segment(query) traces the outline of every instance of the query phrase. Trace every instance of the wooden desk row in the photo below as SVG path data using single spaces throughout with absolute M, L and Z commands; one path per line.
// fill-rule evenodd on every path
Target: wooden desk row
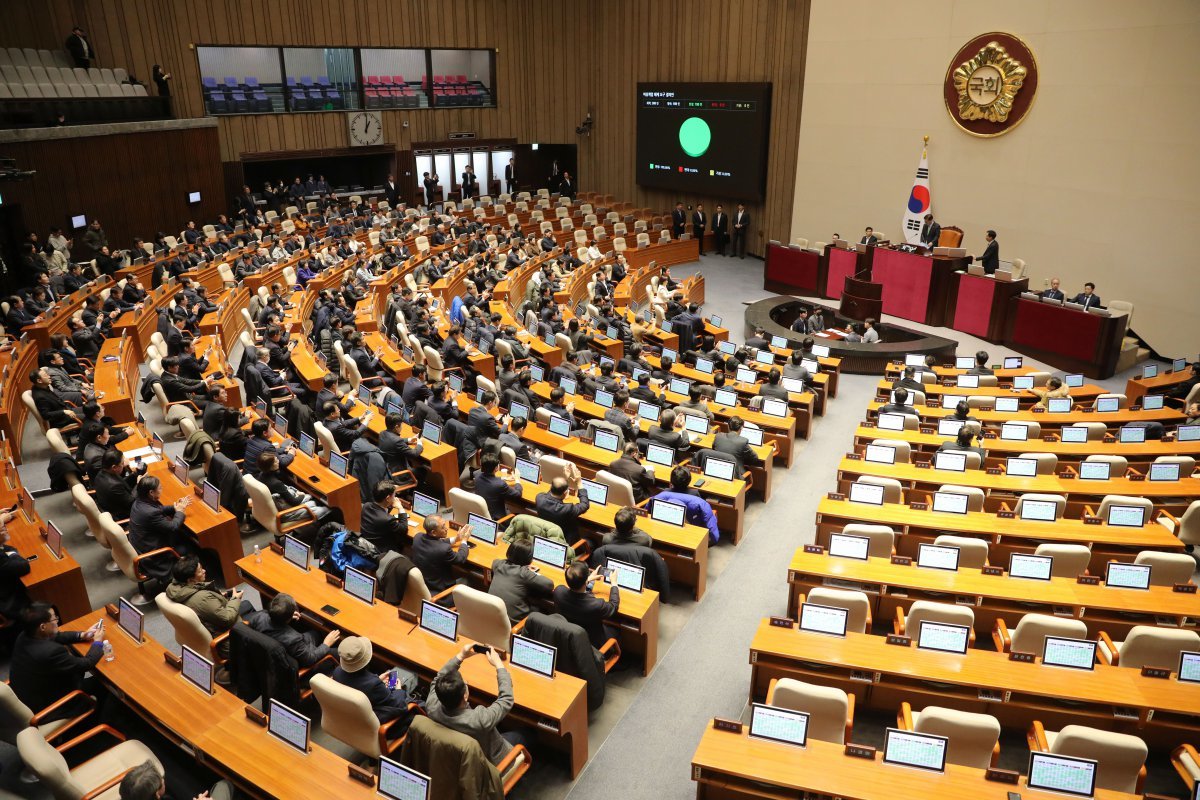
M 934 383 L 923 383 L 922 391 L 928 400 L 932 399 L 940 401 L 943 396 L 950 395 L 990 398 L 1005 397 L 1016 397 L 1022 408 L 1030 408 L 1037 404 L 1039 397 L 1030 390 L 1018 390 L 1009 388 L 981 386 L 977 388 L 970 388 Z M 1106 391 L 1103 387 L 1091 383 L 1071 390 L 1071 399 L 1076 404 L 1089 404 Z M 876 398 L 886 402 L 892 390 L 893 381 L 881 378 L 876 385 Z
M 1123 409 L 1112 412 L 1073 411 L 1069 413 L 1035 413 L 1030 419 L 1039 423 L 1043 430 L 1064 426 L 1094 422 L 1106 423 L 1110 431 L 1133 422 L 1159 422 L 1167 426 L 1182 424 L 1184 417 L 1180 411 L 1165 407 L 1157 410 L 1139 410 Z M 923 422 L 935 425 L 942 418 L 954 415 L 955 410 L 926 404 L 914 406 L 913 410 Z M 1014 420 L 1014 414 L 982 409 L 971 409 L 970 415 L 986 426 L 998 426 Z M 884 403 L 873 401 L 868 404 L 868 418 L 874 418 Z

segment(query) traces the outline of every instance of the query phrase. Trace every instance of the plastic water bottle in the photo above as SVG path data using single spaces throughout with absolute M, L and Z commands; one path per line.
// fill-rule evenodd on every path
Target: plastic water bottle
M 255 564 L 256 563 L 262 564 L 262 558 L 260 549 L 260 545 L 254 545 L 253 552 Z
M 115 654 L 111 642 L 105 639 L 102 644 L 105 662 L 106 661 L 110 662 L 115 660 Z

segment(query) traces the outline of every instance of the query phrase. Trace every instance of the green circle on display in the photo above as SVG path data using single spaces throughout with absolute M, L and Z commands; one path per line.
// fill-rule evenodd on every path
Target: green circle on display
M 712 135 L 708 124 L 702 119 L 698 117 L 691 117 L 683 122 L 679 129 L 679 141 L 682 149 L 687 155 L 695 158 L 704 155 L 711 143 Z

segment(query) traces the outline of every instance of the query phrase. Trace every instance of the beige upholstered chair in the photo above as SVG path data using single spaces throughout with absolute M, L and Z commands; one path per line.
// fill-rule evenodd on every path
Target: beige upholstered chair
M 808 591 L 805 602 L 820 605 L 841 608 L 847 610 L 847 632 L 864 633 L 869 631 L 872 625 L 871 604 L 867 595 L 862 591 L 838 589 L 827 587 L 815 587 Z
M 0 682 L 0 740 L 15 745 L 19 733 L 33 726 L 46 741 L 52 742 L 62 738 L 78 724 L 91 715 L 95 708 L 95 699 L 81 690 L 74 690 L 36 714 L 17 697 L 7 682 Z M 69 704 L 74 707 L 74 714 L 61 719 L 45 720 Z
M 1181 455 L 1177 456 L 1160 456 L 1154 459 L 1153 464 L 1159 464 L 1178 463 L 1180 466 L 1180 477 L 1186 477 L 1190 476 L 1195 472 L 1196 466 L 1196 459 L 1192 456 Z
M 894 629 L 897 634 L 910 636 L 915 640 L 919 636 L 921 622 L 931 622 L 966 626 L 970 628 L 969 642 L 972 647 L 975 641 L 974 626 L 974 613 L 971 607 L 924 600 L 918 600 L 911 605 L 906 613 L 903 608 L 897 608 Z
M 539 460 L 541 483 L 549 483 L 556 477 L 561 477 L 567 479 L 570 469 L 571 462 L 562 459 L 555 456 L 543 455 Z
M 1057 455 L 1050 453 L 1021 453 L 1018 457 L 1024 459 L 1030 459 L 1036 461 L 1036 475 L 1053 475 L 1057 471 L 1058 461 Z
M 598 470 L 595 476 L 595 482 L 608 486 L 608 504 L 618 507 L 636 507 L 632 484 L 626 479 L 605 470 Z
M 1074 579 L 1087 572 L 1092 555 L 1088 546 L 1077 544 L 1043 543 L 1035 547 L 1034 555 L 1052 557 L 1051 576 Z
M 955 547 L 959 549 L 959 568 L 979 570 L 988 563 L 989 548 L 987 540 L 967 536 L 939 535 L 934 539 L 934 544 L 940 546 Z
M 812 684 L 789 678 L 771 679 L 767 695 L 767 704 L 783 708 L 809 713 L 808 735 L 817 740 L 843 744 L 851 739 L 854 714 L 854 697 L 839 689 Z
M 1142 551 L 1137 554 L 1134 563 L 1151 565 L 1151 585 L 1172 586 L 1176 584 L 1185 584 L 1190 582 L 1196 569 L 1196 562 L 1192 555 L 1187 553 L 1176 553 L 1161 551 Z
M 1096 788 L 1140 795 L 1146 775 L 1145 763 L 1148 753 L 1147 745 L 1139 737 L 1078 725 L 1068 725 L 1057 732 L 1047 731 L 1040 721 L 1035 720 L 1027 733 L 1027 739 L 1030 751 L 1098 760 Z
M 459 634 L 468 639 L 481 643 L 488 644 L 499 651 L 508 652 L 510 648 L 510 641 L 514 628 L 511 624 L 504 601 L 499 597 L 482 592 L 465 585 L 458 585 L 453 588 L 454 605 L 459 615 Z M 518 632 L 523 625 L 523 621 L 514 626 Z
M 946 762 L 979 769 L 986 769 L 995 765 L 1000 753 L 999 740 L 1001 729 L 999 721 L 992 715 L 962 711 L 935 706 L 927 706 L 921 712 L 913 711 L 909 702 L 903 702 L 898 716 L 897 727 L 904 730 L 947 737 L 949 741 Z
M 842 534 L 865 537 L 869 538 L 868 557 L 887 558 L 894 554 L 895 532 L 891 527 L 886 525 L 859 523 L 850 523 L 844 526 Z
M 409 572 L 405 591 L 400 605 L 400 609 L 410 613 L 415 617 L 419 618 L 423 601 L 435 602 L 451 594 L 452 589 L 448 589 L 433 597 L 424 581 L 422 571 L 414 566 Z
M 884 503 L 899 503 L 903 501 L 903 488 L 901 483 L 896 479 L 871 475 L 863 475 L 858 478 L 856 482 L 871 484 L 884 487 Z
M 911 447 L 910 443 L 904 440 L 883 438 L 885 439 L 875 439 L 871 444 L 889 447 L 895 449 L 895 463 L 900 464 L 906 464 L 911 462 Z M 907 419 L 910 415 L 904 415 Z
M 282 509 L 278 508 L 273 496 L 267 486 L 251 475 L 245 473 L 243 480 L 246 491 L 251 501 L 251 509 L 254 519 L 277 540 L 281 540 L 283 536 L 316 520 L 315 514 L 305 505 Z M 306 516 L 300 519 L 285 523 L 282 518 L 289 513 L 304 511 Z
M 1065 511 L 1066 507 L 1066 501 L 1065 497 L 1058 495 L 1035 493 L 1030 493 L 1021 496 L 1018 500 L 1015 509 L 1016 517 L 1020 517 L 1023 506 L 1025 502 L 1039 501 L 1044 502 L 1053 502 L 1055 505 L 1055 519 L 1061 518 Z
M 452 513 L 452 518 L 455 523 L 462 524 L 468 524 L 468 514 L 474 514 L 486 518 L 491 518 L 486 501 L 483 497 L 454 486 L 449 491 L 449 502 Z
M 1011 633 L 1003 619 L 997 619 L 993 633 L 993 640 L 998 651 L 1007 653 L 1012 651 L 1034 653 L 1040 655 L 1044 650 L 1045 638 L 1049 636 L 1084 639 L 1088 638 L 1087 625 L 1082 620 L 1059 617 L 1044 614 L 1031 613 L 1023 615 Z
M 940 486 L 939 491 L 948 493 L 963 494 L 968 496 L 967 507 L 968 511 L 975 512 L 983 510 L 986 495 L 982 489 L 978 487 L 971 487 L 952 484 L 944 484 Z M 969 453 L 966 455 L 979 455 Z M 968 467 L 970 467 L 969 460 Z
M 149 760 L 161 774 L 164 768 L 150 749 L 138 740 L 128 740 L 109 726 L 96 726 L 73 741 L 81 741 L 103 734 L 116 737 L 120 742 L 72 769 L 61 752 L 52 747 L 36 728 L 28 728 L 17 735 L 17 747 L 22 761 L 56 800 L 82 800 L 94 798 L 113 800 L 117 797 L 116 786 L 127 772 Z
M 1193 630 L 1161 627 L 1150 625 L 1138 625 L 1131 628 L 1123 641 L 1113 641 L 1106 632 L 1100 632 L 1098 653 L 1105 663 L 1137 669 L 1146 666 L 1171 668 L 1179 664 L 1180 652 L 1200 650 L 1200 634 Z
M 390 755 L 404 742 L 403 735 L 389 740 L 388 733 L 393 726 L 407 718 L 406 714 L 399 715 L 388 722 L 380 724 L 365 693 L 345 685 L 324 674 L 314 674 L 310 679 L 309 685 L 321 708 L 321 728 L 324 732 L 369 758 L 376 759 L 383 755 Z
M 201 654 L 210 653 L 213 660 L 219 663 L 225 662 L 218 655 L 218 647 L 223 640 L 229 636 L 228 632 L 213 637 L 201 622 L 196 612 L 188 606 L 170 600 L 163 592 L 154 597 L 156 605 L 173 628 L 176 640 L 179 644 L 187 646 Z
M 110 514 L 106 513 L 101 516 L 105 530 L 105 536 L 110 546 L 111 553 L 121 572 L 130 580 L 137 584 L 138 593 L 127 599 L 135 605 L 148 605 L 151 601 L 145 591 L 145 582 L 151 579 L 141 570 L 141 563 L 145 560 L 168 554 L 177 559 L 178 555 L 172 548 L 161 548 L 139 555 L 128 539 L 128 534 L 113 521 Z
M 1103 498 L 1097 514 L 1101 519 L 1107 519 L 1109 510 L 1112 506 L 1129 506 L 1142 508 L 1144 512 L 1143 520 L 1148 523 L 1153 519 L 1154 511 L 1154 505 L 1152 501 L 1144 497 L 1119 495 L 1107 495 Z

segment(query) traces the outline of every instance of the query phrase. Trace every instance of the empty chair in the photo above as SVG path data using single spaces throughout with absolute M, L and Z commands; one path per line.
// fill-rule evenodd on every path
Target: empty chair
M 1138 507 L 1144 510 L 1143 522 L 1148 523 L 1152 520 L 1154 513 L 1154 505 L 1152 501 L 1144 497 L 1120 495 L 1105 495 L 1096 514 L 1102 519 L 1107 520 L 1110 508 L 1114 506 Z
M 467 639 L 490 645 L 499 651 L 508 652 L 511 635 L 514 629 L 510 622 L 507 609 L 503 599 L 464 585 L 453 586 L 454 605 L 459 614 L 459 634 Z M 520 629 L 522 623 L 517 623 L 516 630 Z
M 864 592 L 855 590 L 846 590 L 827 587 L 815 587 L 807 592 L 806 602 L 814 604 L 839 608 L 847 610 L 847 632 L 866 633 L 870 630 L 872 624 L 871 605 L 870 600 Z
M 59 739 L 92 714 L 95 708 L 95 699 L 80 690 L 75 690 L 36 714 L 17 697 L 7 682 L 0 682 L 0 739 L 15 746 L 17 734 L 26 729 L 32 727 L 49 742 Z M 55 712 L 68 703 L 78 704 L 78 708 L 73 710 L 74 715 L 46 722 L 44 718 L 57 716 Z
M 1184 545 L 1192 546 L 1200 545 L 1200 500 L 1194 500 L 1179 518 L 1164 510 L 1160 510 L 1156 521 L 1177 536 Z
M 483 497 L 454 486 L 449 491 L 449 500 L 454 522 L 460 524 L 468 524 L 469 514 L 473 514 L 486 518 L 491 518 L 486 501 Z
M 959 549 L 959 556 L 958 567 L 965 569 L 980 569 L 988 563 L 989 548 L 987 540 L 965 536 L 944 535 L 935 537 L 934 544 L 940 546 L 955 547 Z
M 1086 545 L 1072 544 L 1042 543 L 1036 547 L 1034 555 L 1051 557 L 1053 560 L 1051 568 L 1051 576 L 1074 579 L 1087 572 L 1092 556 L 1090 549 Z
M 1036 475 L 1053 475 L 1057 471 L 1058 459 L 1057 455 L 1050 453 L 1021 453 L 1018 457 L 1024 459 L 1030 459 L 1036 462 Z
M 1200 634 L 1193 630 L 1161 627 L 1150 625 L 1138 625 L 1131 628 L 1123 641 L 1114 641 L 1106 632 L 1100 631 L 1098 653 L 1104 662 L 1112 665 L 1139 669 L 1144 666 L 1171 668 L 1179 664 L 1180 652 L 1200 650 Z
M 1026 652 L 1040 655 L 1044 650 L 1045 638 L 1048 636 L 1085 639 L 1089 637 L 1086 623 L 1081 620 L 1036 613 L 1024 614 L 1015 627 L 1010 631 L 1003 619 L 997 619 L 993 633 L 993 640 L 999 652 Z
M 1110 477 L 1120 477 L 1126 474 L 1128 470 L 1128 460 L 1125 456 L 1111 455 L 1089 455 L 1084 460 L 1085 462 L 1096 463 L 1106 463 L 1110 464 Z
M 994 409 L 996 397 L 991 396 L 973 395 L 969 395 L 966 399 L 970 409 L 983 410 L 990 410 Z
M 894 626 L 895 634 L 911 636 L 915 641 L 920 633 L 921 623 L 928 622 L 950 624 L 967 626 L 970 630 L 969 643 L 973 646 L 975 641 L 974 624 L 974 613 L 971 607 L 925 600 L 916 600 L 905 613 L 904 608 L 897 608 Z
M 999 739 L 1001 728 L 999 721 L 992 715 L 962 711 L 930 705 L 918 712 L 913 710 L 908 702 L 903 702 L 897 720 L 897 728 L 949 738 L 946 762 L 985 770 L 996 765 L 999 755 Z
M 973 512 L 982 511 L 984 507 L 985 494 L 982 488 L 956 485 L 952 484 L 944 484 L 939 487 L 939 492 L 943 492 L 968 495 L 967 510 Z
M 843 528 L 842 533 L 849 535 L 866 537 L 870 540 L 868 546 L 868 557 L 889 558 L 894 552 L 895 532 L 891 527 L 884 525 L 857 523 L 850 523 Z
M 817 740 L 843 744 L 851 739 L 854 714 L 854 696 L 836 688 L 817 685 L 789 678 L 781 678 L 770 681 L 767 696 L 767 704 L 809 714 L 808 735 Z
M 1118 402 L 1118 408 L 1123 409 L 1127 409 L 1129 405 L 1128 399 L 1125 394 L 1113 393 L 1100 393 L 1093 402 L 1092 408 L 1098 408 L 1102 400 L 1116 398 Z
M 1053 502 L 1055 505 L 1055 519 L 1061 518 L 1065 511 L 1066 505 L 1066 500 L 1064 496 L 1036 493 L 1031 493 L 1020 496 L 1016 505 L 1015 511 L 1017 518 L 1021 517 L 1023 507 L 1026 502 Z
M 163 767 L 152 751 L 140 741 L 127 739 L 111 727 L 100 725 L 72 740 L 72 744 L 81 743 L 103 733 L 115 737 L 119 743 L 71 769 L 62 753 L 51 746 L 36 728 L 29 727 L 17 735 L 17 747 L 21 760 L 56 800 L 83 800 L 87 798 L 115 798 L 117 785 L 127 772 L 149 760 L 161 775 Z
M 1134 563 L 1151 565 L 1151 577 L 1150 581 L 1152 585 L 1171 586 L 1190 583 L 1196 568 L 1196 562 L 1192 555 L 1187 553 L 1175 553 L 1160 551 L 1143 551 L 1137 554 Z
M 884 487 L 884 502 L 889 503 L 899 503 L 903 501 L 903 488 L 901 483 L 897 480 L 892 478 L 869 475 L 859 476 L 856 482 L 870 484 Z
M 549 483 L 556 477 L 561 477 L 567 479 L 569 466 L 570 462 L 555 456 L 544 455 L 539 459 L 540 473 L 540 478 L 543 483 Z
M 1147 745 L 1139 737 L 1078 725 L 1067 725 L 1058 732 L 1046 731 L 1041 722 L 1035 720 L 1026 735 L 1030 752 L 1043 752 L 1066 756 L 1092 759 L 1098 762 L 1095 788 L 1119 792 L 1140 794 L 1146 776 L 1145 763 L 1148 753 Z
M 637 505 L 635 499 L 632 484 L 626 479 L 605 470 L 598 470 L 594 478 L 595 482 L 608 486 L 608 503 L 617 507 L 633 507 Z
M 895 449 L 895 463 L 910 463 L 911 457 L 911 446 L 909 442 L 897 439 L 875 439 L 871 444 L 889 447 Z
M 311 677 L 309 685 L 321 709 L 321 727 L 322 731 L 366 756 L 373 759 L 392 754 L 404 741 L 404 737 L 400 736 L 389 739 L 388 733 L 395 725 L 409 720 L 409 714 L 403 713 L 384 723 L 380 723 L 369 700 L 364 692 L 338 682 L 328 675 L 318 673 Z

